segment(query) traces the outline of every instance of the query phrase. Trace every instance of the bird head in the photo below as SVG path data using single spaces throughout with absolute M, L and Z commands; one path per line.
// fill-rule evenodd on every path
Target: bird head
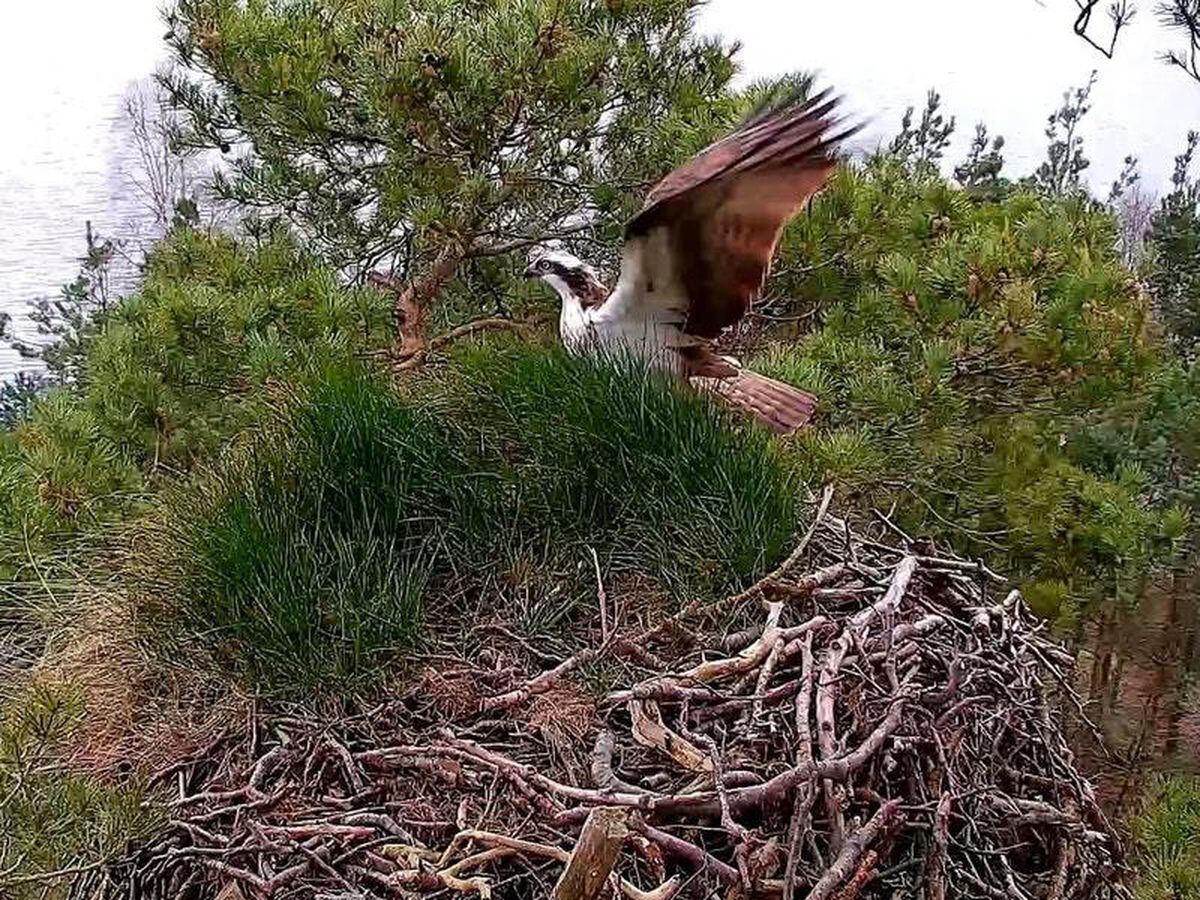
M 542 280 L 551 286 L 565 300 L 573 299 L 585 306 L 597 305 L 607 294 L 607 290 L 600 281 L 594 268 L 565 250 L 547 247 L 537 247 L 531 252 L 528 264 L 523 273 L 523 277 Z

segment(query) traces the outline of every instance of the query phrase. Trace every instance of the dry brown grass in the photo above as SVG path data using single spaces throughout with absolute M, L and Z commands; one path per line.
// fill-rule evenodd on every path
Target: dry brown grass
M 74 690 L 82 699 L 82 713 L 64 750 L 64 761 L 73 768 L 106 780 L 135 773 L 148 774 L 204 746 L 213 736 L 249 710 L 249 697 L 208 674 L 208 667 L 193 659 L 167 659 L 147 647 L 133 604 L 120 596 L 98 595 L 85 598 L 75 624 L 58 635 L 29 676 L 33 685 Z
M 544 693 L 535 696 L 529 701 L 527 709 L 521 717 L 534 729 L 548 736 L 561 736 L 572 741 L 580 741 L 594 728 L 596 720 L 596 703 L 592 696 L 579 686 L 570 681 L 564 681 Z
M 428 666 L 422 671 L 420 681 L 421 689 L 441 715 L 453 721 L 467 717 L 479 711 L 482 696 L 478 688 L 477 676 L 469 669 L 461 667 L 442 670 L 433 666 Z

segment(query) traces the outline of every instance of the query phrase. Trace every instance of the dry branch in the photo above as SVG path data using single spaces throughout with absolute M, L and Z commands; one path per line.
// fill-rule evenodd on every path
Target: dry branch
M 568 862 L 553 891 L 553 900 L 594 900 L 603 889 L 616 863 L 627 833 L 627 811 L 619 808 L 602 807 L 592 810 L 584 824 L 577 842 Z
M 835 860 L 808 894 L 808 900 L 826 900 L 838 886 L 845 882 L 857 868 L 861 860 L 883 830 L 898 813 L 900 802 L 895 799 L 884 804 L 863 827 L 848 839 Z
M 500 691 L 458 716 L 440 712 L 421 687 L 365 714 L 322 721 L 283 711 L 262 714 L 247 736 L 232 734 L 171 769 L 180 787 L 167 832 L 115 865 L 79 873 L 75 895 L 95 900 L 135 895 L 150 900 L 213 900 L 222 883 L 237 882 L 250 894 L 308 900 L 334 896 L 378 900 L 429 894 L 515 898 L 588 898 L 615 891 L 632 900 L 725 896 L 846 900 L 893 897 L 1126 898 L 1119 846 L 1068 746 L 1054 697 L 1075 708 L 1067 656 L 1026 611 L 1018 593 L 992 596 L 993 576 L 979 563 L 889 544 L 891 530 L 862 534 L 824 507 L 797 553 L 749 594 L 697 601 L 659 624 L 632 628 L 602 599 L 585 634 L 604 638 L 558 662 L 522 637 L 500 631 L 495 643 L 511 676 L 459 659 L 447 671 Z M 611 651 L 625 672 L 578 735 L 553 726 L 557 692 L 583 693 L 587 668 Z M 662 640 L 685 623 L 688 642 Z M 550 668 L 526 674 L 513 659 Z

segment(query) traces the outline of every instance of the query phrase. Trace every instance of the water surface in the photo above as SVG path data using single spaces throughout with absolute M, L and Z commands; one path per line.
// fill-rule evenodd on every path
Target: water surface
M 121 114 L 125 94 L 152 73 L 165 54 L 157 0 L 121 0 L 117 3 L 97 3 L 92 0 L 46 0 L 36 3 L 6 4 L 0 35 L 0 116 L 6 131 L 0 142 L 0 311 L 13 315 L 19 336 L 32 336 L 24 313 L 29 300 L 56 295 L 61 285 L 76 276 L 85 246 L 85 222 L 90 219 L 100 233 L 125 236 L 130 252 L 147 233 L 145 206 L 130 182 L 137 156 Z M 8 348 L 0 348 L 0 378 L 30 364 Z

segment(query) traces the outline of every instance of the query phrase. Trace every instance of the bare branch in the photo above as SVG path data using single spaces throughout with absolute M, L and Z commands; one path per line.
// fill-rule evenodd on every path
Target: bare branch
M 1111 29 L 1106 45 L 1093 38 L 1089 31 L 1093 13 L 1100 4 L 1101 0 L 1076 0 L 1079 11 L 1073 26 L 1075 33 L 1107 58 L 1112 59 L 1120 33 L 1133 20 L 1137 9 L 1127 0 L 1113 0 L 1106 9 Z

